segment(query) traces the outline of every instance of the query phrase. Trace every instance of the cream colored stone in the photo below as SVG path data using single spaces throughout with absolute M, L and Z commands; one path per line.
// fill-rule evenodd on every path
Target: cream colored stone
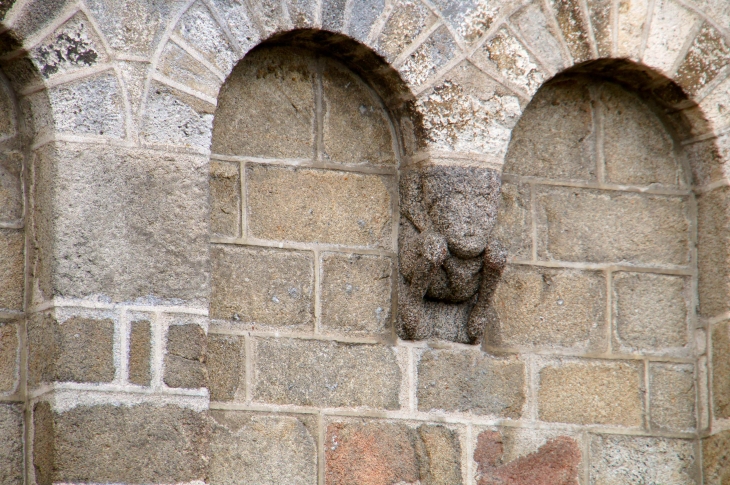
M 681 6 L 673 0 L 658 0 L 654 6 L 654 12 L 643 58 L 644 63 L 658 70 L 666 75 L 671 75 L 671 71 L 698 18 L 693 12 Z

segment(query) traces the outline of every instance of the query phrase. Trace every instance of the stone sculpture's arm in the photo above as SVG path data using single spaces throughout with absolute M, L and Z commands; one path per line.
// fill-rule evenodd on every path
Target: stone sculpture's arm
M 487 318 L 487 310 L 491 303 L 493 293 L 500 279 L 506 265 L 507 257 L 507 250 L 498 240 L 491 240 L 484 252 L 484 261 L 482 269 L 482 278 L 478 295 L 477 302 L 471 311 L 467 327 L 467 334 L 473 344 L 480 341 L 486 328 Z

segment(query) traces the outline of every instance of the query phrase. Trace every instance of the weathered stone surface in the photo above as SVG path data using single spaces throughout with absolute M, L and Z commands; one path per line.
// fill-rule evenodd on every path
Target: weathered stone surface
M 681 51 L 697 20 L 696 15 L 673 0 L 661 0 L 654 5 L 654 12 L 651 22 L 650 31 L 646 41 L 646 47 L 643 57 L 644 63 L 664 73 L 670 73 Z
M 19 378 L 19 366 L 20 362 L 19 358 L 20 354 L 18 328 L 17 324 L 13 323 L 0 323 L 0 394 L 13 392 L 16 388 Z
M 206 348 L 206 336 L 204 331 L 199 325 L 193 324 L 171 325 L 168 330 L 166 353 L 164 361 L 164 381 L 167 386 L 175 388 L 194 388 L 207 387 L 207 373 L 205 364 Z
M 62 323 L 53 323 L 53 348 L 35 349 L 40 353 L 39 358 L 48 359 L 50 356 L 55 370 L 53 379 L 59 381 L 90 382 L 109 382 L 114 379 L 115 371 L 113 356 L 113 347 L 114 325 L 110 319 L 96 320 L 78 317 L 74 317 Z
M 612 0 L 595 0 L 588 4 L 589 15 L 591 23 L 599 57 L 605 58 L 611 56 L 612 48 L 612 27 L 611 16 Z
M 472 58 L 489 66 L 496 70 L 509 81 L 529 94 L 534 94 L 541 85 L 545 78 L 544 74 L 534 58 L 521 42 L 510 33 L 506 28 L 502 28 L 494 36 L 472 55 Z
M 23 466 L 24 462 L 23 453 L 24 448 L 23 443 L 23 413 L 20 405 L 5 403 L 0 406 L 0 443 L 4 443 L 0 448 L 0 483 L 11 485 L 21 485 L 24 483 L 23 474 Z
M 47 403 L 38 403 L 34 410 L 35 437 L 34 446 L 34 461 L 39 485 L 49 485 L 53 482 L 132 483 L 167 483 L 201 481 L 207 476 L 208 459 L 209 426 L 204 414 L 174 406 L 139 405 L 130 407 L 107 405 L 77 407 L 63 413 L 53 412 Z
M 365 423 L 348 423 L 336 422 L 329 425 L 325 439 L 326 483 L 334 485 L 388 485 L 396 483 L 418 483 L 426 485 L 447 484 L 462 485 L 460 444 L 457 433 L 443 426 L 424 424 L 414 429 L 405 424 L 397 424 L 388 422 L 370 421 Z
M 689 335 L 690 281 L 685 277 L 640 273 L 619 272 L 613 275 L 614 318 L 616 331 L 615 339 L 620 348 L 627 351 L 662 352 L 686 347 L 690 341 Z
M 322 257 L 322 294 L 321 298 L 322 314 L 321 328 L 336 332 L 380 334 L 390 327 L 391 319 L 391 295 L 393 288 L 393 265 L 391 259 L 387 257 L 336 253 L 324 253 Z
M 212 411 L 211 458 L 209 479 L 211 483 L 224 485 L 241 483 L 242 478 L 248 483 L 266 485 L 290 484 L 295 485 L 309 485 L 317 482 L 317 457 L 316 440 L 299 418 L 288 416 L 271 416 L 238 412 Z
M 311 340 L 279 339 L 256 339 L 255 343 L 256 366 L 252 393 L 254 401 L 276 404 L 288 404 L 330 407 L 363 407 L 387 409 L 398 409 L 401 372 L 394 349 L 380 345 L 344 344 Z
M 113 138 L 125 138 L 125 112 L 121 86 L 113 71 L 107 71 L 101 74 L 61 85 L 49 90 L 49 97 L 54 109 L 55 129 L 60 132 L 81 135 L 101 135 Z
M 15 221 L 21 218 L 23 214 L 23 205 L 24 207 L 21 173 L 23 166 L 23 157 L 20 153 L 13 151 L 2 151 L 0 154 L 0 221 Z M 9 117 L 5 111 L 0 110 L 5 116 Z
M 581 2 L 577 0 L 551 0 L 551 4 L 555 12 L 556 20 L 565 40 L 572 57 L 575 64 L 588 60 L 592 57 L 591 49 L 588 38 L 588 30 L 585 17 L 584 16 Z
M 712 376 L 712 393 L 714 414 L 716 418 L 730 418 L 730 323 L 726 322 L 715 324 L 711 334 L 712 342 L 712 364 L 711 368 Z
M 312 253 L 248 247 L 215 245 L 211 250 L 212 268 L 212 288 L 210 314 L 212 318 L 231 320 L 242 323 L 275 327 L 313 328 L 313 309 L 314 263 Z
M 367 41 L 371 30 L 378 17 L 382 14 L 386 4 L 385 0 L 372 0 L 365 2 L 357 2 L 352 5 L 351 18 L 349 28 L 349 32 L 350 36 L 364 43 Z
M 256 2 L 248 4 L 250 7 L 250 13 L 252 17 L 257 19 L 262 32 L 263 36 L 266 37 L 278 32 L 287 30 L 291 28 L 291 24 L 282 1 L 278 0 L 260 0 Z
M 322 160 L 345 164 L 383 166 L 395 166 L 396 160 L 395 146 L 386 111 L 381 103 L 364 83 L 351 72 L 338 63 L 331 61 L 323 61 L 322 83 L 323 87 L 323 125 L 322 129 L 323 145 Z
M 241 197 L 240 164 L 216 161 L 211 161 L 210 166 L 211 216 L 211 230 L 216 234 L 233 237 L 238 237 L 241 232 Z
M 730 432 L 726 431 L 702 440 L 703 476 L 705 485 L 722 485 L 726 483 L 730 480 Z
M 566 64 L 561 55 L 562 50 L 559 42 L 550 28 L 548 20 L 544 12 L 538 4 L 533 3 L 518 11 L 512 18 L 512 19 L 526 41 L 553 73 L 556 73 L 562 70 Z
M 705 316 L 712 317 L 730 310 L 730 267 L 730 243 L 730 225 L 727 221 L 730 217 L 730 189 L 723 187 L 698 196 L 698 288 L 700 313 Z
M 249 164 L 246 168 L 249 234 L 262 239 L 313 242 L 355 246 L 392 248 L 392 205 L 393 178 L 388 176 L 351 173 L 329 170 L 284 167 L 275 165 Z
M 422 117 L 422 125 L 425 131 L 423 143 L 436 150 L 478 154 L 502 160 L 506 152 L 513 128 L 522 111 L 518 99 L 513 93 L 495 82 L 470 63 L 464 62 L 454 68 L 432 88 L 425 90 L 416 102 L 416 106 Z
M 526 266 L 509 265 L 496 288 L 485 336 L 486 345 L 498 347 L 510 347 L 557 346 L 599 350 L 605 347 L 605 330 L 606 285 L 605 278 L 601 273 L 584 271 L 552 269 Z
M 161 83 L 153 81 L 150 86 L 144 118 L 141 123 L 140 132 L 141 137 L 146 143 L 154 145 L 169 145 L 193 148 L 201 152 L 205 152 L 209 149 L 215 106 L 198 98 L 169 87 Z
M 104 50 L 102 42 L 95 33 L 88 18 L 80 11 L 59 27 L 43 42 L 32 50 L 30 55 L 39 67 L 40 73 L 46 78 L 64 74 L 108 61 L 108 57 Z
M 200 53 L 223 74 L 230 73 L 238 58 L 226 35 L 204 2 L 194 2 L 188 9 L 177 24 L 176 33 L 190 45 Z
M 676 365 L 652 363 L 649 368 L 650 424 L 652 428 L 668 429 L 677 431 L 692 430 L 696 425 L 696 417 L 695 405 L 696 395 L 694 365 Z
M 90 146 L 57 142 L 44 147 L 36 163 L 36 184 L 47 189 L 38 194 L 36 221 L 38 225 L 41 265 L 38 277 L 41 290 L 45 296 L 83 297 L 101 294 L 113 301 L 128 301 L 145 298 L 184 301 L 190 304 L 207 302 L 209 292 L 208 243 L 208 163 L 206 157 L 180 154 L 162 154 L 156 151 L 102 145 Z
M 454 412 L 463 412 L 479 415 L 494 415 L 500 417 L 516 419 L 522 416 L 522 408 L 525 401 L 525 366 L 523 362 L 513 358 L 500 359 L 491 357 L 478 351 L 466 350 L 428 350 L 422 355 L 418 364 L 418 384 L 417 393 L 419 410 L 424 411 L 439 409 Z
M 140 320 L 131 322 L 129 349 L 129 381 L 134 384 L 145 386 L 150 385 L 151 375 L 151 323 L 147 320 Z
M 616 50 L 614 56 L 623 57 L 639 60 L 640 51 L 642 44 L 642 38 L 645 28 L 645 23 L 650 19 L 649 14 L 649 0 L 620 0 L 618 8 L 619 12 L 615 36 Z
M 662 264 L 685 265 L 689 263 L 689 210 L 686 197 L 651 195 L 571 188 L 544 187 L 536 189 L 538 244 L 538 255 L 540 259 L 570 261 L 603 262 L 625 262 L 656 265 Z
M 145 57 L 152 55 L 152 51 L 157 45 L 169 18 L 185 3 L 181 0 L 122 0 L 111 2 L 103 0 L 88 0 L 86 4 L 92 13 L 101 31 L 105 36 L 111 48 L 118 52 Z
M 210 334 L 208 338 L 206 360 L 210 397 L 211 401 L 228 401 L 234 399 L 237 391 L 245 387 L 245 357 L 244 338 L 236 336 Z
M 538 408 L 539 418 L 544 421 L 583 424 L 598 424 L 637 427 L 642 426 L 643 412 L 643 364 L 629 361 L 600 361 L 578 362 L 568 361 L 544 367 L 539 373 Z
M 658 117 L 636 96 L 613 84 L 603 83 L 600 89 L 600 100 L 602 107 L 604 134 L 604 145 L 603 150 L 606 167 L 606 180 L 611 183 L 631 185 L 648 185 L 652 184 L 677 185 L 683 182 L 683 170 L 676 155 L 672 139 Z
M 457 55 L 457 45 L 446 26 L 441 26 L 434 31 L 405 61 L 399 69 L 399 71 L 404 80 L 413 88 L 417 88 L 442 69 Z
M 501 483 L 507 483 L 517 485 L 573 485 L 578 482 L 581 453 L 578 443 L 570 437 L 562 436 L 549 440 L 539 448 L 536 452 L 505 462 L 502 432 L 497 431 L 484 431 L 477 437 L 477 445 L 474 452 L 474 459 L 477 463 L 477 485 L 491 485 Z
M 699 466 L 696 461 L 697 451 L 694 443 L 690 440 L 684 440 L 625 436 L 593 435 L 590 441 L 590 484 L 599 484 L 652 483 L 666 485 L 695 485 L 700 483 L 697 476 Z
M 343 25 L 347 0 L 322 0 L 322 5 L 321 10 L 322 14 L 322 25 L 324 29 L 335 32 L 341 32 L 343 29 Z
M 292 22 L 295 28 L 314 27 L 316 23 L 317 11 L 320 5 L 317 0 L 286 0 L 285 3 Z
M 728 64 L 730 57 L 730 46 L 722 34 L 706 22 L 690 47 L 676 74 L 675 81 L 690 95 L 694 94 L 709 82 Z
M 532 237 L 531 233 L 532 223 L 531 198 L 531 189 L 529 185 L 508 182 L 503 180 L 501 188 L 501 197 L 495 225 L 491 236 L 498 241 L 506 248 L 509 260 L 530 260 L 532 256 Z
M 438 18 L 423 4 L 416 0 L 397 0 L 394 4 L 393 11 L 390 15 L 377 42 L 375 47 L 391 64 L 401 52 L 408 46 L 430 25 Z
M 546 177 L 556 179 L 569 179 L 592 180 L 596 179 L 595 138 L 590 94 L 587 83 L 577 80 L 568 79 L 545 85 L 534 97 L 517 124 L 513 132 L 504 168 L 506 174 Z
M 158 67 L 160 73 L 176 82 L 180 83 L 198 92 L 213 98 L 217 97 L 221 83 L 221 79 L 205 65 L 194 58 L 178 45 L 172 42 L 168 42 L 165 47 L 161 55 Z
M 0 229 L 0 309 L 17 310 L 22 310 L 25 279 L 24 276 L 24 232 L 19 230 Z
M 434 3 L 440 11 L 446 21 L 450 23 L 453 28 L 465 41 L 470 43 L 475 41 L 481 37 L 490 27 L 502 11 L 506 10 L 513 6 L 515 2 L 505 1 L 496 4 L 483 0 L 435 0 Z
M 284 49 L 270 48 L 252 52 L 239 64 L 221 89 L 216 112 L 216 123 L 213 135 L 212 152 L 230 155 L 277 158 L 302 158 L 311 159 L 314 155 L 315 104 L 314 99 L 314 87 L 315 65 L 311 56 L 295 49 Z M 246 103 L 236 102 L 241 99 L 250 100 Z

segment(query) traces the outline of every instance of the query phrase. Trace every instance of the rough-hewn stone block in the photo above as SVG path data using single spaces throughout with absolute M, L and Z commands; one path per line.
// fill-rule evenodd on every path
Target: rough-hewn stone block
M 704 485 L 724 485 L 730 481 L 730 431 L 726 431 L 706 438 L 702 440 L 702 448 L 703 470 Z
M 212 13 L 204 3 L 193 3 L 177 23 L 176 33 L 191 45 L 222 73 L 226 74 L 230 73 L 238 58 L 237 54 L 231 45 L 226 34 L 216 20 Z
M 720 32 L 707 22 L 705 22 L 686 54 L 677 71 L 675 80 L 688 94 L 693 95 L 713 79 L 728 63 L 730 56 L 730 47 L 727 40 Z
M 324 63 L 322 79 L 323 89 L 323 151 L 322 156 L 324 160 L 339 163 L 360 165 L 393 166 L 397 163 L 393 137 L 386 111 L 379 100 L 375 98 L 373 92 L 348 70 L 339 64 L 330 61 Z
M 24 483 L 23 474 L 23 465 L 24 461 L 23 454 L 23 413 L 20 405 L 5 403 L 0 406 L 0 443 L 3 443 L 0 447 L 0 483 L 11 485 L 21 485 Z
M 602 106 L 604 137 L 603 151 L 605 160 L 606 181 L 617 184 L 638 185 L 660 184 L 667 185 L 677 185 L 683 181 L 683 170 L 676 157 L 672 138 L 658 117 L 641 99 L 616 85 L 605 83 L 600 86 L 600 99 Z
M 576 347 L 584 349 L 599 349 L 605 346 L 605 328 L 606 286 L 605 277 L 600 273 L 583 271 L 552 269 L 526 266 L 510 265 L 503 274 L 495 292 L 485 338 L 486 343 L 491 346 L 549 346 Z
M 635 427 L 640 427 L 643 423 L 643 364 L 629 361 L 592 361 L 576 362 L 570 361 L 544 367 L 539 373 L 538 408 L 539 418 L 544 421 L 583 424 L 600 424 Z
M 661 352 L 686 347 L 689 342 L 689 314 L 690 300 L 689 278 L 656 274 L 619 272 L 613 275 L 614 318 L 616 331 L 616 343 L 622 350 L 629 351 Z
M 391 176 L 369 175 L 326 170 L 284 167 L 275 165 L 250 164 L 246 167 L 249 235 L 262 239 L 325 243 L 342 245 L 392 248 L 392 201 L 393 181 Z
M 586 83 L 575 80 L 566 80 L 547 85 L 537 93 L 527 108 L 514 130 L 504 169 L 505 174 L 545 177 L 559 179 L 569 179 L 592 180 L 596 178 L 595 146 L 595 134 L 589 89 Z
M 23 231 L 6 229 L 0 229 L 0 309 L 17 310 L 22 310 L 23 306 L 23 298 L 25 278 L 24 277 L 24 236 Z
M 553 72 L 559 72 L 566 66 L 561 54 L 562 50 L 559 42 L 552 31 L 544 11 L 541 9 L 540 4 L 532 4 L 524 8 L 519 10 L 511 19 L 519 29 L 522 35 L 531 47 L 549 68 Z
M 590 43 L 588 39 L 588 29 L 582 5 L 578 0 L 550 0 L 555 13 L 556 20 L 566 42 L 574 63 L 579 63 L 591 59 L 592 55 Z
M 171 325 L 168 330 L 165 360 L 164 381 L 169 387 L 178 388 L 198 388 L 207 386 L 207 375 L 205 363 L 206 347 L 206 335 L 203 329 L 197 324 L 185 324 L 183 325 Z
M 591 437 L 590 450 L 590 484 L 628 484 L 650 483 L 666 485 L 695 485 L 700 483 L 698 476 L 697 450 L 694 442 L 690 440 L 667 439 L 626 436 L 595 435 Z
M 662 264 L 685 265 L 689 262 L 689 219 L 687 199 L 683 197 L 663 196 L 570 188 L 544 187 L 536 190 L 538 242 L 538 256 L 542 259 L 570 261 L 605 262 L 627 262 L 639 264 Z
M 530 260 L 532 256 L 532 222 L 531 199 L 531 190 L 529 185 L 512 183 L 502 180 L 501 196 L 497 219 L 491 236 L 501 242 L 507 250 L 508 257 L 512 260 Z
M 322 329 L 338 332 L 350 332 L 374 334 L 383 333 L 391 324 L 392 263 L 390 258 L 355 254 L 325 253 L 322 257 L 322 293 L 321 297 L 322 313 Z
M 492 415 L 513 419 L 521 417 L 525 397 L 525 363 L 513 358 L 501 359 L 491 357 L 479 351 L 465 350 L 428 350 L 422 355 L 418 364 L 418 383 L 417 394 L 419 410 L 424 411 L 440 409 L 453 412 L 464 412 L 480 415 Z
M 5 393 L 9 393 L 15 390 L 19 379 L 19 358 L 20 354 L 18 330 L 17 324 L 13 323 L 0 323 L 0 394 Z
M 389 17 L 376 44 L 375 48 L 391 63 L 406 47 L 412 43 L 421 32 L 437 18 L 424 4 L 414 0 L 398 0 L 394 5 L 393 11 Z
M 44 146 L 36 163 L 36 183 L 45 190 L 38 192 L 37 208 L 38 239 L 42 261 L 38 275 L 40 287 L 47 299 L 57 294 L 66 297 L 106 296 L 113 301 L 129 301 L 139 298 L 175 299 L 192 304 L 207 304 L 209 289 L 208 161 L 206 157 L 103 145 L 88 145 L 56 143 Z
M 129 349 L 129 366 L 128 377 L 130 382 L 138 385 L 147 386 L 150 384 L 151 376 L 151 325 L 148 320 L 140 320 L 131 322 Z
M 237 163 L 232 163 L 216 161 L 211 161 L 210 168 L 211 214 L 211 229 L 214 233 L 225 236 L 237 237 L 240 233 L 241 219 L 241 190 L 239 170 L 241 166 Z
M 712 317 L 730 310 L 730 225 L 727 221 L 730 217 L 730 188 L 724 187 L 700 195 L 698 199 L 698 291 L 701 315 Z
M 380 345 L 361 345 L 309 340 L 281 339 L 257 339 L 255 343 L 255 365 L 253 397 L 254 401 L 281 404 L 334 407 L 347 406 L 352 407 L 363 406 L 373 408 L 398 409 L 401 372 L 394 349 Z
M 0 221 L 15 221 L 21 218 L 23 214 L 23 192 L 21 180 L 21 173 L 23 166 L 23 158 L 20 153 L 13 151 L 2 151 L 0 154 Z M 6 113 L 0 104 L 0 113 L 7 117 L 12 117 L 13 113 Z M 0 96 L 0 103 L 2 99 Z
M 54 482 L 129 483 L 168 483 L 202 481 L 207 477 L 209 426 L 204 414 L 174 406 L 139 405 L 130 407 L 109 405 L 81 406 L 62 413 L 54 412 L 46 402 L 35 404 L 33 420 L 35 430 L 33 456 L 38 485 L 49 485 Z
M 173 42 L 168 42 L 160 56 L 158 67 L 159 72 L 168 78 L 185 86 L 193 90 L 213 98 L 217 97 L 221 81 L 208 67 L 191 56 L 183 49 Z
M 239 388 L 244 388 L 245 357 L 244 342 L 243 337 L 213 334 L 209 334 L 208 339 L 206 360 L 209 383 L 210 399 L 214 401 L 225 401 L 234 399 Z
M 60 324 L 50 317 L 29 320 L 28 326 L 30 383 L 34 385 L 44 382 L 59 381 L 88 382 L 111 382 L 115 375 L 113 347 L 114 323 L 108 319 L 100 320 L 78 317 L 71 318 Z
M 714 325 L 711 336 L 712 340 L 712 362 L 711 366 L 712 378 L 712 390 L 714 414 L 716 418 L 730 418 L 730 323 L 725 322 Z
M 221 485 L 236 484 L 243 480 L 247 483 L 266 485 L 290 484 L 295 485 L 309 485 L 317 482 L 317 454 L 316 439 L 304 423 L 296 417 L 280 415 L 271 416 L 238 412 L 213 411 L 212 416 L 210 482 Z
M 696 425 L 696 409 L 695 405 L 696 395 L 694 365 L 678 365 L 651 363 L 649 369 L 650 422 L 651 428 L 660 428 L 681 431 L 692 430 Z
M 242 323 L 276 327 L 313 328 L 313 308 L 314 264 L 312 253 L 248 247 L 217 245 L 211 250 L 212 268 L 212 290 L 210 316 L 215 319 L 224 319 Z
M 330 444 L 325 450 L 326 482 L 332 485 L 388 485 L 396 483 L 420 483 L 425 485 L 446 484 L 460 485 L 462 481 L 460 444 L 458 434 L 445 426 L 424 424 L 414 429 L 405 424 L 374 421 L 363 423 L 348 423 L 336 422 L 328 425 L 325 443 Z
M 272 48 L 253 52 L 235 68 L 220 92 L 216 114 L 212 149 L 214 153 L 231 155 L 273 158 L 302 158 L 311 159 L 314 155 L 315 106 L 314 95 L 314 84 L 315 68 L 312 57 L 296 50 Z M 249 100 L 243 104 L 237 100 Z
M 415 88 L 425 83 L 428 79 L 434 75 L 456 56 L 458 51 L 457 44 L 446 26 L 442 25 L 433 32 L 405 61 L 399 70 L 400 74 L 409 85 Z

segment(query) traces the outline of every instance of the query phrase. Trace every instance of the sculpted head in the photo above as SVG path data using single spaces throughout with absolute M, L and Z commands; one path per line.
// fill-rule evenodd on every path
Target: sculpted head
M 435 229 L 446 238 L 450 252 L 458 257 L 466 259 L 479 256 L 485 249 L 496 221 L 500 192 L 500 177 L 496 171 L 485 168 L 437 166 L 426 169 L 423 174 L 423 199 Z

